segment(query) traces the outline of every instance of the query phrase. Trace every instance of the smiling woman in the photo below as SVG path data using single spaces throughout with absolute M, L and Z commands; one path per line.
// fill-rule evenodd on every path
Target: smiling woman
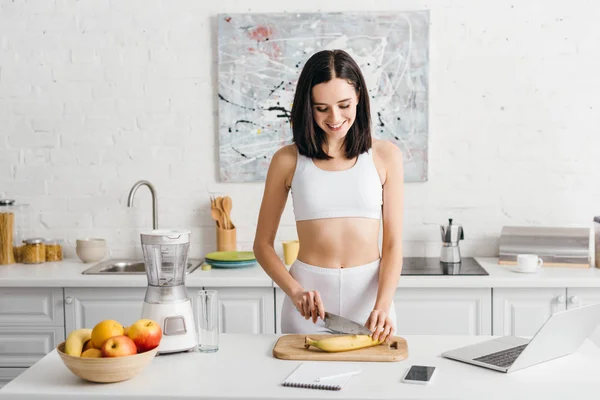
M 257 259 L 266 272 L 286 293 L 281 317 L 282 333 L 323 333 L 325 310 L 363 324 L 372 331 L 373 340 L 386 340 L 395 330 L 396 318 L 393 300 L 402 266 L 402 246 L 403 172 L 401 152 L 392 142 L 372 139 L 368 91 L 361 71 L 349 54 L 341 50 L 325 51 L 314 54 L 306 63 L 299 77 L 291 113 L 294 144 L 282 148 L 275 153 L 268 171 L 255 239 L 254 250 Z M 297 258 L 288 271 L 274 251 L 274 241 L 281 216 L 291 189 L 300 249 Z M 379 231 L 383 217 L 383 243 L 381 255 L 379 249 Z

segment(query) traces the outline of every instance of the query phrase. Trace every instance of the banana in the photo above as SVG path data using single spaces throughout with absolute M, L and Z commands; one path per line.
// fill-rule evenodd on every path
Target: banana
M 91 339 L 91 329 L 79 329 L 71 332 L 68 336 L 65 345 L 65 353 L 72 356 L 81 356 L 82 350 L 84 345 L 87 340 Z
M 305 349 L 313 346 L 327 352 L 340 352 L 354 350 L 362 348 L 374 346 L 383 343 L 383 341 L 374 340 L 368 335 L 345 335 L 343 336 L 336 336 L 319 340 L 314 340 L 309 337 L 305 337 Z

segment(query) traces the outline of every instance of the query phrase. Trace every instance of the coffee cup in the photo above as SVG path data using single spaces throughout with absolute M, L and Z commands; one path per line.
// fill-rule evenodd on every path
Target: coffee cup
M 538 271 L 543 264 L 543 260 L 536 255 L 532 254 L 519 254 L 517 257 L 517 265 L 516 269 L 521 272 L 534 272 Z

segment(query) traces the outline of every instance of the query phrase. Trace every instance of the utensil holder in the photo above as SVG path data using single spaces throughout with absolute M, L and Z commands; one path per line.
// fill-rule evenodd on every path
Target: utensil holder
M 216 227 L 217 251 L 237 251 L 236 228 L 230 229 L 224 229 Z

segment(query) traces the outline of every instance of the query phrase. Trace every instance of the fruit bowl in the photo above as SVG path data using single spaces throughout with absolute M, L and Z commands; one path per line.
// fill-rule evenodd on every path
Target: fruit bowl
M 136 375 L 151 362 L 158 352 L 158 348 L 134 355 L 118 357 L 98 358 L 77 357 L 69 355 L 64 352 L 65 348 L 65 342 L 61 342 L 57 347 L 57 351 L 65 366 L 75 375 L 83 379 L 94 382 L 109 383 L 122 381 L 130 379 Z

